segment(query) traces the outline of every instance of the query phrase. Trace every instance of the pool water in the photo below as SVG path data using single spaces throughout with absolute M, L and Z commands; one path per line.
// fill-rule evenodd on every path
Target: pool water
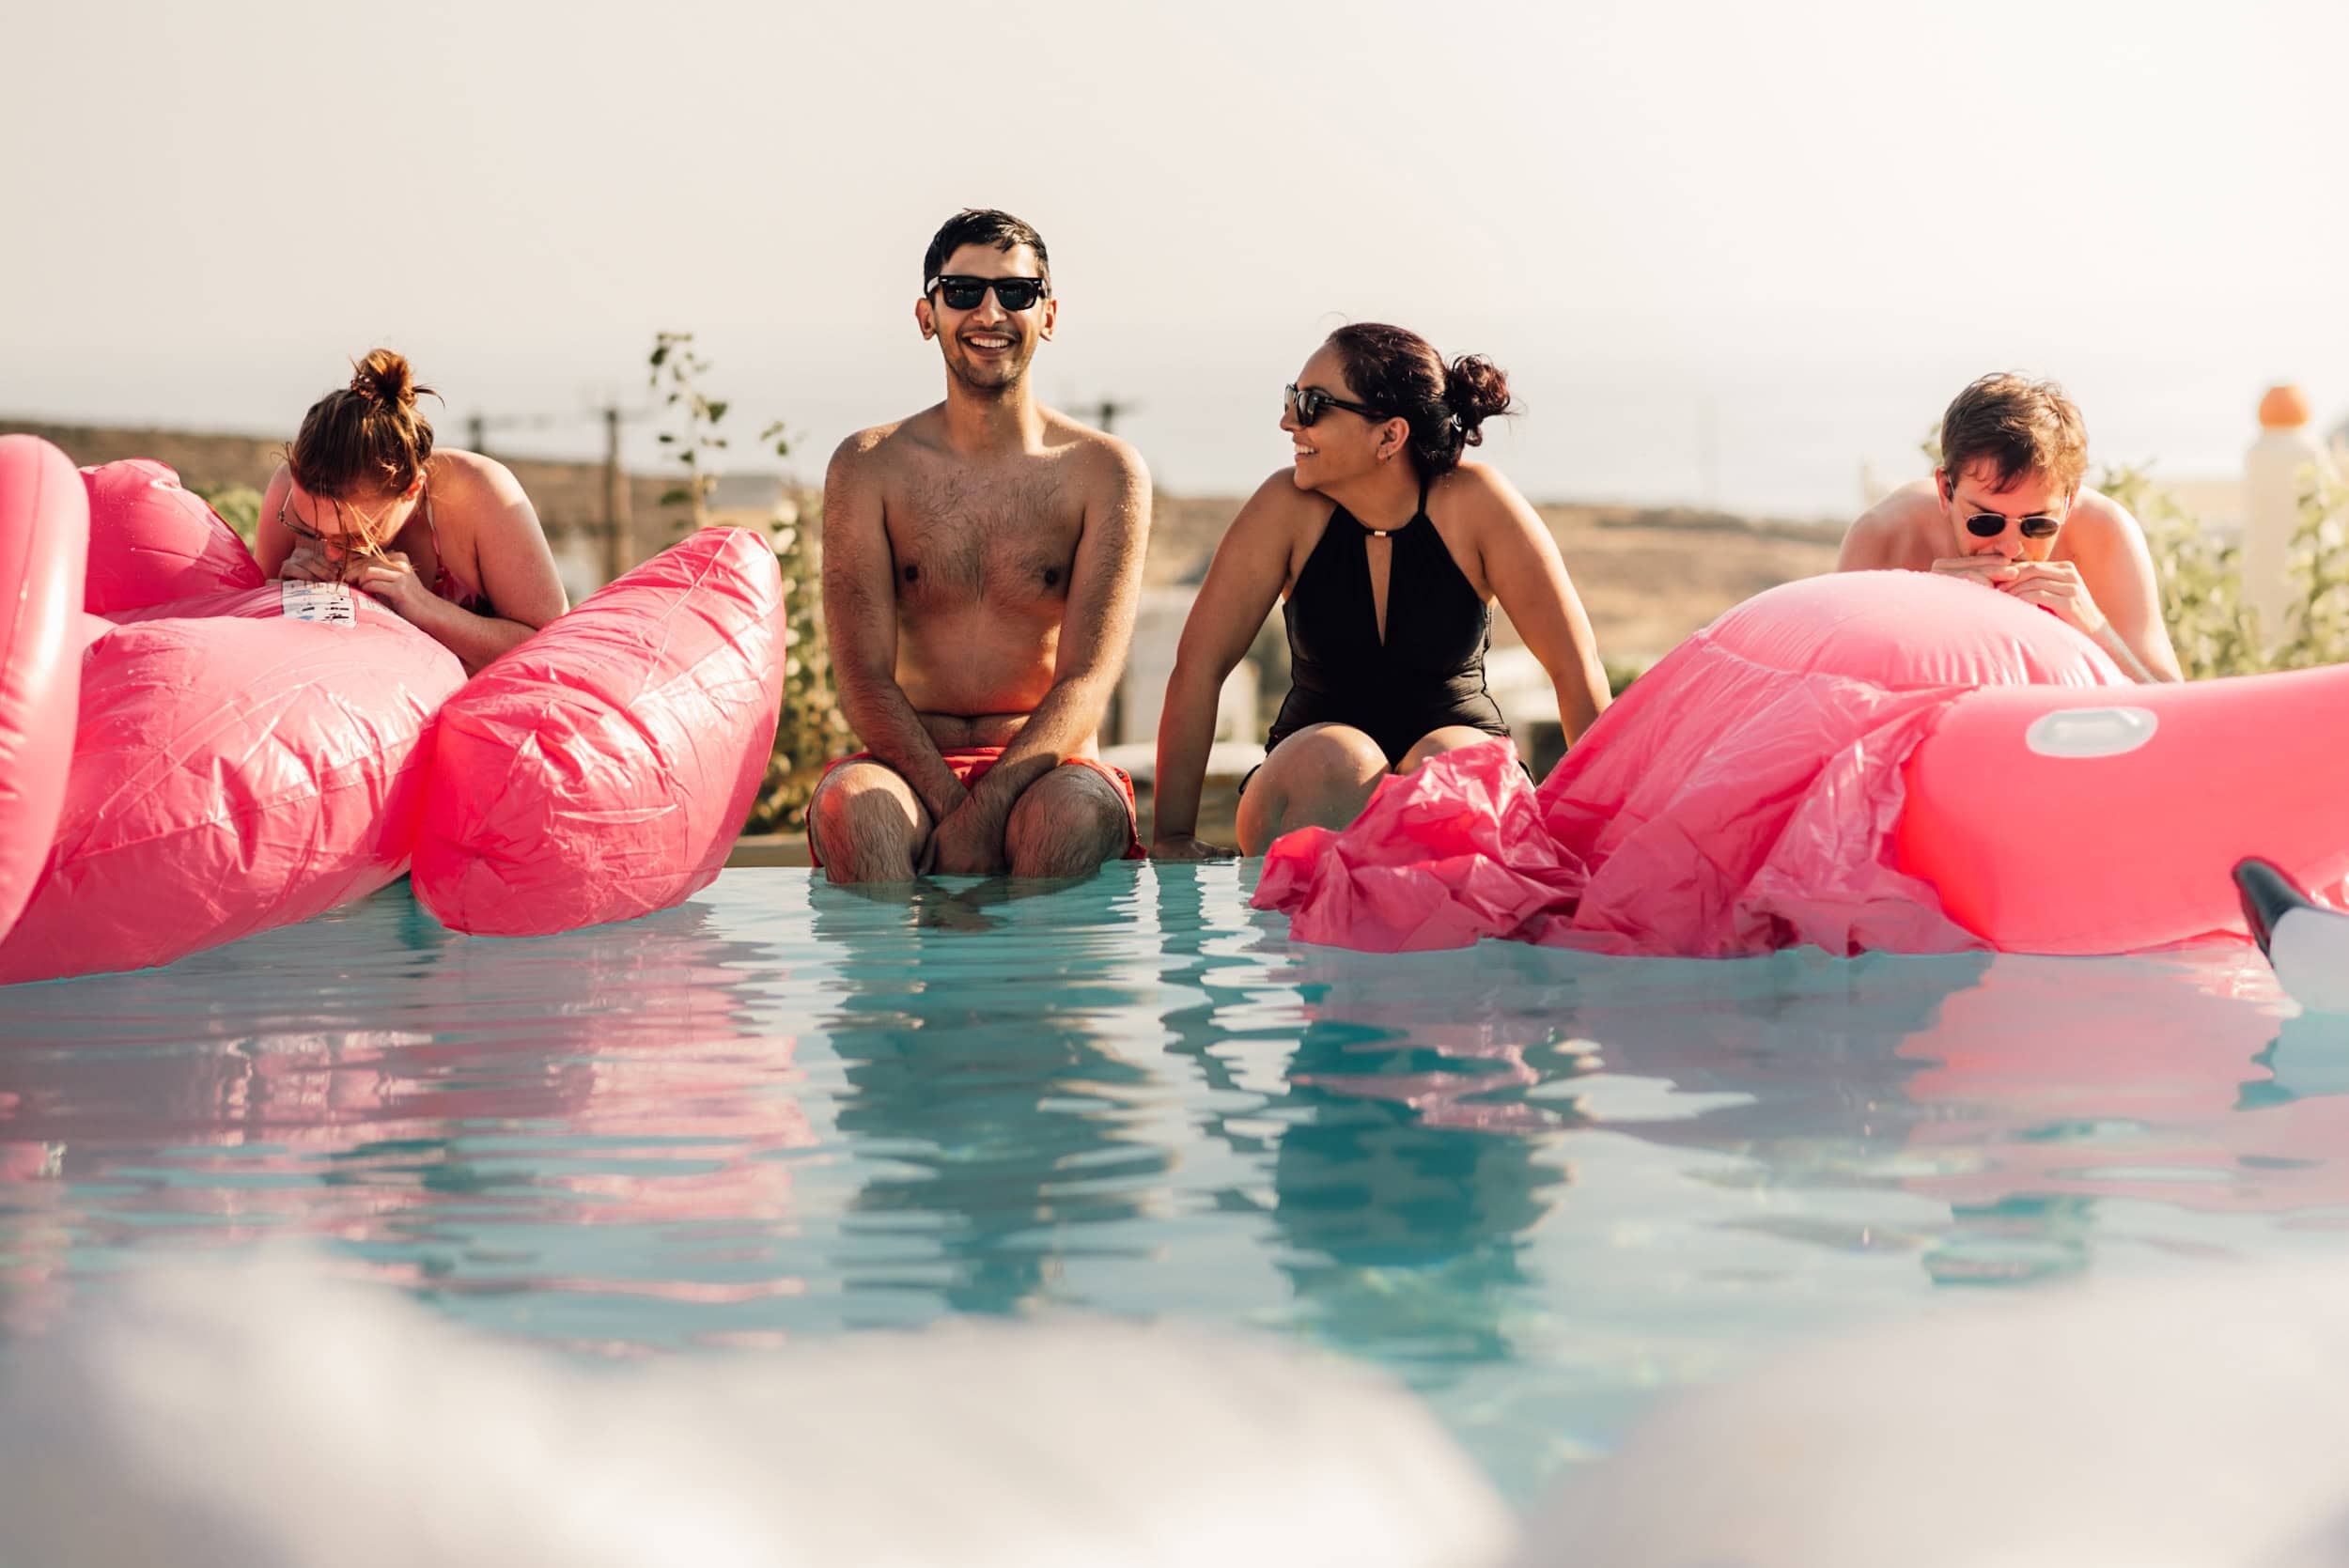
M 1255 866 L 1119 864 L 1072 889 L 968 881 L 861 895 L 792 869 L 733 870 L 685 907 L 629 924 L 528 941 L 453 937 L 397 887 L 330 916 L 149 972 L 0 989 L 0 1338 L 21 1347 L 104 1292 L 107 1276 L 144 1248 L 310 1235 L 484 1329 L 599 1355 L 735 1354 L 844 1331 L 1064 1308 L 1268 1330 L 1382 1365 L 1415 1389 L 1511 1498 L 1526 1502 L 1672 1389 L 1730 1374 L 1797 1341 L 1916 1312 L 1951 1293 L 2341 1249 L 2349 1219 L 2349 1022 L 2295 1016 L 2249 948 L 2118 960 L 1780 956 L 1739 962 L 1610 960 L 1491 942 L 1462 953 L 1377 956 L 1302 946 L 1246 902 Z

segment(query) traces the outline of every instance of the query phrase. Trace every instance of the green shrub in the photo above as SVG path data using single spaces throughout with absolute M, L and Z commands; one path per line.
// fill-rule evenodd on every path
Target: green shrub
M 188 487 L 233 529 L 249 550 L 255 547 L 258 516 L 263 499 L 262 493 L 244 484 L 232 482 L 209 487 L 194 486 Z
M 820 510 L 810 507 L 790 523 L 778 523 L 770 533 L 783 578 L 786 610 L 784 693 L 777 729 L 764 781 L 743 831 L 749 832 L 795 831 L 804 828 L 805 809 L 826 762 L 852 749 L 852 736 L 832 688 L 820 615 Z M 661 396 L 670 425 L 657 437 L 685 469 L 686 482 L 663 496 L 661 504 L 690 508 L 680 533 L 706 524 L 707 500 L 718 478 L 715 458 L 729 443 L 720 428 L 730 405 L 704 395 L 699 383 L 710 364 L 692 349 L 692 334 L 661 333 L 649 357 L 650 384 Z M 789 455 L 788 435 L 777 421 L 763 429 L 758 441 L 779 458 Z
M 1610 695 L 1619 696 L 1641 675 L 1650 667 L 1650 661 L 1610 659 L 1602 656 L 1602 667 L 1609 685 Z
M 2349 661 L 2349 487 L 2332 476 L 2320 476 L 2304 496 L 2290 565 L 2295 590 L 2279 629 L 2265 629 L 2242 594 L 2239 546 L 2213 536 L 2140 466 L 2107 471 L 2097 487 L 2131 511 L 2143 526 L 2162 591 L 2164 615 L 2184 673 L 2189 680 Z

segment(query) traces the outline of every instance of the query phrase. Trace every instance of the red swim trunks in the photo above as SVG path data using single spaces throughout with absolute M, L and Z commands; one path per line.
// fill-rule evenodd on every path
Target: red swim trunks
M 1090 768 L 1108 778 L 1119 790 L 1126 804 L 1129 839 L 1124 860 L 1146 860 L 1149 854 L 1139 838 L 1136 800 L 1131 777 L 1124 770 L 1089 757 L 1071 757 L 1059 766 Z M 974 784 L 995 766 L 1004 753 L 1004 746 L 944 749 L 941 755 L 959 782 L 967 787 Z M 818 791 L 833 770 L 850 762 L 879 760 L 867 751 L 835 759 L 828 764 L 816 787 Z M 817 847 L 811 820 L 807 832 L 812 865 L 820 870 L 823 863 Z

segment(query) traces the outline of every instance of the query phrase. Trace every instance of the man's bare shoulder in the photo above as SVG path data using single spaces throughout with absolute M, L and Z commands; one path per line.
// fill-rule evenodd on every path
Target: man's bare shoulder
M 842 441 L 833 452 L 830 472 L 834 479 L 855 475 L 879 474 L 910 449 L 925 445 L 927 427 L 936 423 L 940 411 L 934 407 L 896 421 L 858 430 Z
M 2091 488 L 2082 488 L 2073 506 L 2070 519 L 2072 522 L 2088 522 L 2099 530 L 2122 534 L 2141 533 L 2141 524 L 2127 508 L 2112 497 Z
M 1932 551 L 1922 543 L 1937 536 L 1943 527 L 1939 492 L 1934 481 L 1919 480 L 1901 486 L 1878 500 L 1857 519 L 1846 531 L 1838 563 L 1841 570 L 1907 566 L 1921 552 L 1930 556 Z
M 1150 481 L 1147 467 L 1138 450 L 1121 439 L 1056 412 L 1047 411 L 1049 442 L 1059 448 L 1091 493 L 1122 493 L 1138 486 L 1146 491 Z

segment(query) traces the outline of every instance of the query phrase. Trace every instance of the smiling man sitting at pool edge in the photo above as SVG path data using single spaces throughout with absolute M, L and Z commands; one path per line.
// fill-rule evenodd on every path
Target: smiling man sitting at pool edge
M 2158 582 L 2141 527 L 2123 506 L 2081 483 L 2087 467 L 2087 440 L 2080 413 L 2058 384 L 1999 372 L 1974 380 L 1949 405 L 1939 432 L 1943 464 L 1931 480 L 1905 485 L 1859 517 L 1843 541 L 1837 571 L 1893 568 L 1930 571 L 1975 582 L 2047 610 L 2096 642 L 2124 673 L 2140 683 L 2183 679 L 2162 614 Z
M 895 423 L 860 431 L 838 447 L 828 472 L 822 526 L 824 617 L 843 711 L 868 751 L 829 767 L 807 810 L 811 854 L 833 882 L 902 882 L 926 872 L 1058 877 L 1090 875 L 1111 857 L 1142 858 L 1130 779 L 1097 760 L 1097 734 L 1131 638 L 1151 506 L 1147 470 L 1131 447 L 1039 404 L 1027 370 L 1057 322 L 1046 246 L 1034 228 L 1003 211 L 967 210 L 947 222 L 929 244 L 914 318 L 923 337 L 939 341 L 946 373 L 945 401 Z

